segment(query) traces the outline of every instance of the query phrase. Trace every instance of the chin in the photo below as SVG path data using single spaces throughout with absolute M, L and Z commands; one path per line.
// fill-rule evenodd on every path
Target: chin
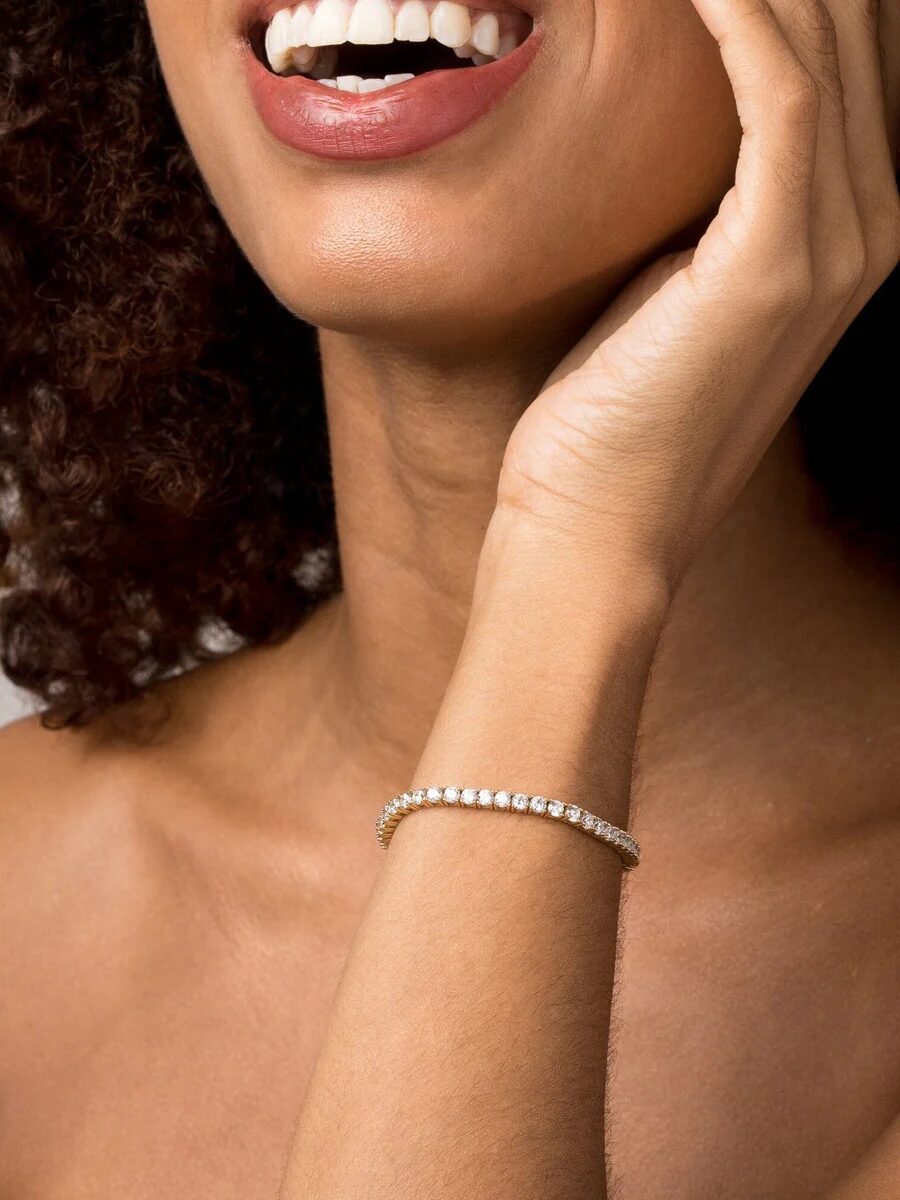
M 323 328 L 422 345 L 474 345 L 591 303 L 630 270 L 714 205 L 731 183 L 740 137 L 732 93 L 716 48 L 688 0 L 494 0 L 470 8 L 439 0 L 320 0 L 287 8 L 277 0 L 147 0 L 155 39 L 175 109 L 214 200 L 248 259 L 281 303 L 300 318 Z

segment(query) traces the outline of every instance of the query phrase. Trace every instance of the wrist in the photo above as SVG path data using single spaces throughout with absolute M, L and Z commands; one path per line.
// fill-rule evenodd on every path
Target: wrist
M 581 806 L 624 828 L 627 823 L 633 749 L 647 678 L 668 608 L 668 591 L 658 574 L 623 555 L 593 563 L 561 546 L 549 547 L 530 530 L 503 516 L 492 522 L 479 565 L 471 615 L 458 661 L 415 777 L 446 784 L 465 779 L 470 785 L 548 795 Z
M 570 633 L 592 636 L 595 626 L 614 639 L 617 630 L 630 639 L 643 637 L 655 647 L 677 588 L 663 561 L 656 559 L 625 539 L 604 541 L 590 533 L 577 537 L 509 508 L 496 509 L 488 526 L 478 564 L 469 629 L 483 620 L 494 620 L 508 605 L 516 608 L 517 619 L 533 618 L 537 621 L 575 621 Z

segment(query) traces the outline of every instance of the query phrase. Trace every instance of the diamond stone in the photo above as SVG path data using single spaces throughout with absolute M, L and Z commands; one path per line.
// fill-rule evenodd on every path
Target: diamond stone
M 508 809 L 510 806 L 511 798 L 509 793 L 505 791 L 499 791 L 494 794 L 494 808 L 499 809 Z
M 583 812 L 581 819 L 581 823 L 584 828 L 589 831 L 593 830 L 598 819 L 588 812 Z
M 531 812 L 538 814 L 542 814 L 546 812 L 547 802 L 545 798 L 541 796 L 532 796 L 529 803 L 529 808 Z
M 574 824 L 580 823 L 581 818 L 581 810 L 579 807 L 571 805 L 567 805 L 565 811 L 566 820 Z
M 442 789 L 434 787 L 429 787 L 425 793 L 425 797 L 428 803 L 432 805 L 436 805 L 440 803 Z
M 493 804 L 493 791 L 486 789 L 479 789 L 477 797 L 477 803 L 479 807 L 487 808 L 491 808 Z
M 552 799 L 547 802 L 547 811 L 550 816 L 557 819 L 561 818 L 564 814 L 565 806 L 562 802 Z
M 461 801 L 463 805 L 470 806 L 474 806 L 477 801 L 477 789 L 467 788 L 461 792 Z
M 529 797 L 526 795 L 521 793 L 517 793 L 512 796 L 511 805 L 512 809 L 522 812 L 527 811 L 529 802 Z
M 458 789 L 454 787 L 446 787 L 443 791 L 443 800 L 445 805 L 454 805 L 458 803 L 460 794 Z

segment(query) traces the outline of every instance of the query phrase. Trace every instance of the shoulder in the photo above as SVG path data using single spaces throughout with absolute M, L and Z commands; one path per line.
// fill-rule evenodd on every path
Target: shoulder
M 88 731 L 54 731 L 43 728 L 38 719 L 26 719 L 0 730 L 0 947 L 6 978 L 0 1005 L 0 1092 L 36 1102 L 50 1061 L 63 1079 L 81 1054 L 90 1053 L 130 996 L 131 981 L 147 952 L 145 932 L 153 909 L 153 837 L 139 804 L 141 776 L 124 754 L 102 748 Z M 12 1127 L 6 1120 L 0 1126 L 0 1144 Z
M 107 881 L 122 885 L 133 857 L 153 841 L 153 797 L 176 796 L 186 785 L 184 764 L 173 763 L 163 748 L 150 741 L 130 740 L 114 723 L 99 721 L 85 729 L 47 730 L 36 716 L 0 728 L 0 909 L 40 906 L 47 895 L 74 901 L 76 888 L 90 896 Z
M 117 960 L 146 918 L 160 861 L 167 861 L 167 848 L 154 819 L 152 797 L 175 792 L 175 773 L 161 766 L 158 756 L 102 736 L 99 730 L 48 730 L 32 717 L 0 730 L 0 949 L 6 963 L 13 963 L 19 995 L 33 997 L 49 986 L 54 993 L 67 971 L 80 972 L 87 961 Z
M 65 925 L 82 910 L 87 897 L 112 871 L 134 821 L 135 778 L 125 763 L 99 753 L 92 739 L 77 731 L 44 729 L 38 718 L 26 718 L 0 730 L 0 908 L 3 912 L 6 937 L 28 936 L 42 925 L 55 922 Z
M 46 729 L 37 717 L 27 717 L 0 729 L 0 853 L 4 846 L 29 834 L 44 839 L 55 830 L 64 830 L 73 819 L 81 819 L 111 794 L 111 789 L 100 787 L 104 772 L 98 769 L 98 747 L 94 738 L 82 731 Z
M 0 1053 L 3 1082 L 25 1079 L 39 1050 L 77 1033 L 80 1023 L 106 1008 L 126 984 L 135 961 L 144 951 L 147 928 L 158 905 L 159 861 L 167 861 L 167 848 L 153 820 L 146 798 L 153 795 L 155 758 L 129 753 L 127 747 L 104 743 L 93 730 L 55 731 L 43 728 L 38 719 L 26 719 L 0 730 L 0 955 L 10 978 L 0 1004 Z

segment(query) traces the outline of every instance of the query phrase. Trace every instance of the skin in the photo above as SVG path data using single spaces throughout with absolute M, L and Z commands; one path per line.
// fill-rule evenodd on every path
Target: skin
M 576 66 L 527 110 L 543 159 L 504 113 L 395 180 L 387 169 L 342 174 L 287 158 L 260 135 L 227 79 L 227 5 L 152 3 L 151 17 L 180 117 L 223 211 L 258 270 L 296 312 L 320 323 L 346 588 L 280 648 L 243 654 L 168 686 L 169 723 L 138 745 L 114 721 L 68 736 L 23 723 L 4 733 L 2 905 L 16 980 L 2 995 L 3 1090 L 15 1098 L 0 1124 L 0 1193 L 18 1196 L 306 1197 L 603 1195 L 607 1172 L 625 1197 L 881 1200 L 898 1174 L 898 1112 L 896 728 L 897 588 L 816 523 L 793 429 L 777 434 L 811 369 L 896 257 L 896 201 L 888 191 L 889 143 L 878 123 L 864 24 L 835 2 L 847 90 L 859 119 L 845 143 L 826 82 L 833 46 L 803 40 L 802 7 L 777 6 L 790 36 L 730 33 L 741 0 L 668 6 L 664 40 L 657 5 L 604 6 L 603 21 L 623 39 L 583 37 L 594 11 L 560 11 L 547 35 Z M 575 798 L 636 831 L 648 858 L 627 882 L 622 922 L 617 860 L 579 833 L 527 819 L 494 836 L 499 815 L 437 811 L 402 822 L 386 857 L 371 836 L 378 805 L 411 783 L 461 778 Z M 737 145 L 734 107 L 709 115 L 733 84 L 746 105 L 739 206 L 727 201 L 696 257 L 661 260 L 571 349 L 621 276 L 698 218 L 726 189 Z M 544 162 L 540 202 L 507 205 L 529 162 Z M 504 242 L 471 238 L 480 216 L 512 208 Z M 621 965 L 613 1013 L 615 1071 L 603 1089 L 616 937 Z M 768 69 L 814 111 L 772 102 Z M 637 87 L 622 67 L 631 50 L 656 54 Z M 497 164 L 480 196 L 468 176 L 488 148 Z M 521 245 L 553 249 L 504 282 Z M 628 770 L 640 718 L 638 786 L 631 806 Z M 606 137 L 604 178 L 589 179 L 598 136 Z M 616 146 L 615 104 L 638 122 Z M 373 272 L 354 271 L 349 245 Z
M 231 58 L 240 21 L 238 0 L 213 0 L 188 7 L 173 0 L 151 0 L 148 7 L 168 86 L 209 187 L 249 259 L 288 308 L 316 325 L 431 351 L 490 346 L 536 334 L 556 360 L 572 341 L 570 328 L 647 254 L 716 204 L 729 183 L 740 134 L 730 88 L 715 48 L 688 0 L 595 5 L 589 0 L 575 0 L 544 16 L 546 49 L 495 116 L 427 153 L 399 162 L 342 168 L 299 157 L 262 133 L 245 88 L 222 86 L 236 67 Z M 526 162 L 533 192 L 529 202 L 510 205 L 509 196 L 521 196 Z M 540 260 L 522 270 L 522 247 L 540 245 Z M 638 163 L 654 163 L 652 196 Z M 478 294 L 478 321 L 472 319 L 472 297 Z M 491 217 L 503 210 L 502 229 Z

